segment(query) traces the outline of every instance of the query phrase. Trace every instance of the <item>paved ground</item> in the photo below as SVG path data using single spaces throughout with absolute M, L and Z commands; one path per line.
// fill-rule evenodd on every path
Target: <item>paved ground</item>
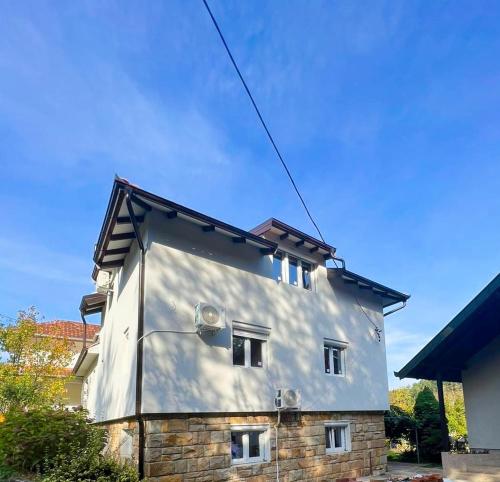
M 398 462 L 388 462 L 388 473 L 389 477 L 410 478 L 418 474 L 423 475 L 437 474 L 442 475 L 442 470 L 441 466 L 436 465 L 424 464 L 408 463 Z

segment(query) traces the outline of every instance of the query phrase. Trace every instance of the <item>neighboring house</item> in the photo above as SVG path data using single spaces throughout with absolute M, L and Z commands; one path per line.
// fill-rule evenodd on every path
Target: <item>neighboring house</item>
M 417 378 L 437 381 L 441 416 L 443 458 L 443 466 L 446 476 L 454 479 L 479 480 L 500 480 L 500 273 L 403 368 L 395 374 L 400 378 Z M 443 381 L 462 382 L 463 387 L 469 443 L 471 454 L 448 454 L 449 446 L 443 394 Z
M 70 344 L 70 349 L 74 355 L 67 367 L 67 374 L 71 375 L 72 371 L 85 343 L 85 330 L 88 341 L 94 339 L 100 330 L 100 326 L 88 324 L 86 330 L 84 325 L 80 322 L 61 320 L 54 320 L 54 321 L 39 323 L 37 325 L 37 336 L 41 337 L 62 338 L 67 339 Z M 74 377 L 71 381 L 66 384 L 67 398 L 65 405 L 68 407 L 76 407 L 81 405 L 82 379 L 78 377 Z
M 84 351 L 74 371 L 85 378 L 86 404 L 92 415 L 110 429 L 112 449 L 137 461 L 140 471 L 154 481 L 276 480 L 278 470 L 280 480 L 320 480 L 359 476 L 384 471 L 386 464 L 383 412 L 389 407 L 383 308 L 404 305 L 408 296 L 346 270 L 341 259 L 331 262 L 335 248 L 273 218 L 248 232 L 149 193 L 123 180 L 116 179 L 96 247 L 94 276 L 99 292 L 82 297 L 82 316 L 102 310 L 102 326 L 98 344 Z M 275 396 L 280 395 L 278 403 L 290 409 L 277 410 Z

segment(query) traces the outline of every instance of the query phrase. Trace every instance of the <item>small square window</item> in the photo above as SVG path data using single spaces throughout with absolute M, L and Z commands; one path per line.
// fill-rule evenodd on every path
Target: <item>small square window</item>
M 338 346 L 328 344 L 324 344 L 324 365 L 326 374 L 337 375 L 343 375 L 345 371 L 344 365 L 345 357 L 345 348 Z
M 269 447 L 268 426 L 253 426 L 235 426 L 231 427 L 231 454 L 232 464 L 239 464 L 263 462 L 269 459 Z
M 325 433 L 326 453 L 333 453 L 350 451 L 351 449 L 350 427 L 348 422 L 328 422 L 325 426 Z

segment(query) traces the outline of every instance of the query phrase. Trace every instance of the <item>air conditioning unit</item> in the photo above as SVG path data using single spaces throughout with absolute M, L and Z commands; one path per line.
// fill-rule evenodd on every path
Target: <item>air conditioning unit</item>
M 111 290 L 112 280 L 111 274 L 107 271 L 99 270 L 96 281 L 95 286 L 96 284 L 96 291 L 97 293 L 106 294 Z
M 198 303 L 195 308 L 195 326 L 198 332 L 215 332 L 225 328 L 225 311 L 222 307 L 206 303 Z
M 300 410 L 301 400 L 300 391 L 297 389 L 283 388 L 277 390 L 275 401 L 276 408 L 279 410 Z

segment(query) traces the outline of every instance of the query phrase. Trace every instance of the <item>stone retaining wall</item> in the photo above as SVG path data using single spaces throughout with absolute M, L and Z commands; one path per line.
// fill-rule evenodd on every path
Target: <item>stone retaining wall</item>
M 180 416 L 146 421 L 145 460 L 145 474 L 150 482 L 212 482 L 225 481 L 270 482 L 276 480 L 276 449 L 274 441 L 276 413 L 249 416 L 213 415 Z M 386 456 L 383 412 L 347 412 L 313 413 L 309 412 L 300 414 L 283 414 L 279 431 L 279 465 L 281 482 L 308 481 L 332 481 L 383 473 L 386 469 Z M 270 424 L 271 461 L 245 465 L 231 465 L 231 425 L 249 425 L 254 424 Z M 325 421 L 350 420 L 352 451 L 334 454 L 325 454 Z

